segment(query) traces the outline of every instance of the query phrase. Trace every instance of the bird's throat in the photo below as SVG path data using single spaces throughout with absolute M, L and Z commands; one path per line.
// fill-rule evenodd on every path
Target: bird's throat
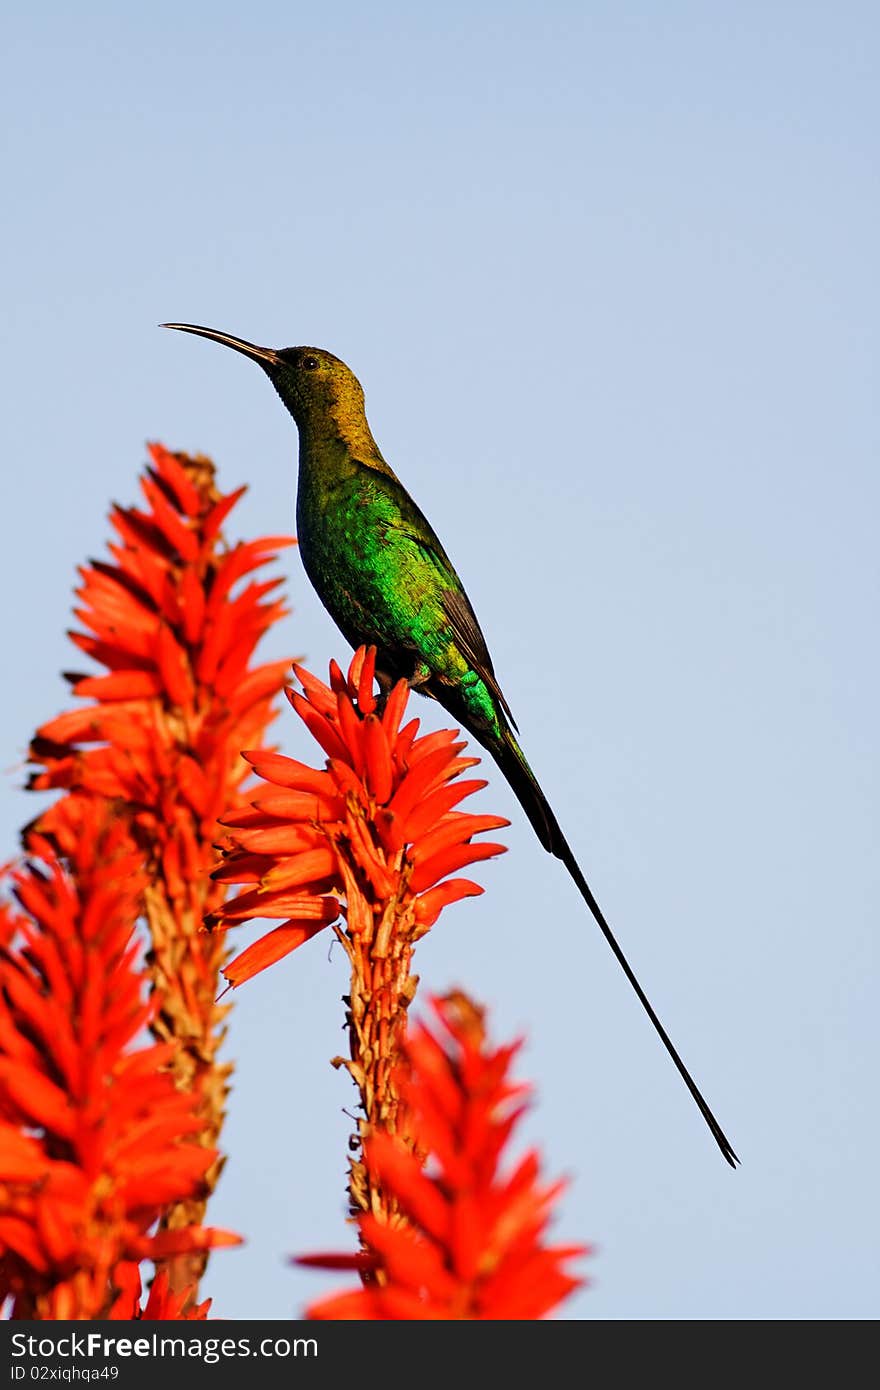
M 320 475 L 327 480 L 349 476 L 362 467 L 394 477 L 394 473 L 384 460 L 370 429 L 362 408 L 357 408 L 349 401 L 339 400 L 312 412 L 298 422 L 300 441 L 300 464 L 307 472 Z
M 320 452 L 327 448 L 336 452 L 340 449 L 356 457 L 379 452 L 363 411 L 347 400 L 336 400 L 307 410 L 297 422 L 302 443 L 311 452 Z

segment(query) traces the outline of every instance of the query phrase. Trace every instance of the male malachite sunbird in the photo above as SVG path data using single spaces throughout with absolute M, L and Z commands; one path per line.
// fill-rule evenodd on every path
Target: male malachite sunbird
M 188 324 L 162 325 L 212 339 L 253 359 L 263 368 L 298 427 L 300 446 L 296 519 L 299 548 L 306 572 L 322 602 L 351 646 L 375 645 L 379 681 L 387 687 L 402 677 L 422 693 L 433 697 L 490 752 L 516 795 L 544 847 L 566 866 L 681 1075 L 729 1165 L 736 1166 L 737 1157 L 655 1013 L 618 944 L 515 737 L 513 717 L 494 672 L 487 645 L 463 585 L 434 530 L 383 457 L 366 420 L 363 388 L 346 364 L 327 351 L 311 347 L 267 349 L 215 330 Z

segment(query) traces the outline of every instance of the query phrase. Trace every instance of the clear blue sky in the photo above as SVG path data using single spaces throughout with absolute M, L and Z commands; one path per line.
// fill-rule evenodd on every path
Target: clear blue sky
M 342 355 L 364 381 L 373 433 L 449 548 L 478 611 L 528 753 L 639 975 L 744 1162 L 730 1173 L 561 866 L 543 854 L 498 774 L 481 804 L 512 817 L 507 857 L 479 871 L 487 895 L 450 909 L 416 956 L 424 989 L 460 984 L 492 1007 L 497 1033 L 528 1032 L 523 1069 L 540 1091 L 529 1134 L 572 1181 L 557 1228 L 560 1239 L 596 1242 L 592 1287 L 567 1306 L 575 1318 L 851 1318 L 877 1315 L 878 513 L 878 9 L 872 4 L 503 3 L 395 5 L 49 3 L 6 15 L 1 100 L 5 107 L 3 300 L 4 620 L 2 859 L 35 806 L 18 788 L 30 730 L 63 707 L 74 566 L 105 547 L 109 500 L 132 500 L 146 437 L 215 456 L 224 485 L 252 484 L 239 524 L 250 534 L 292 527 L 296 431 L 258 369 L 212 344 L 157 330 L 162 319 L 202 322 L 275 346 L 311 342 Z M 327 1062 L 340 1049 L 345 963 L 321 939 L 240 992 L 230 1034 L 237 1074 L 225 1139 L 231 1156 L 210 1216 L 248 1236 L 246 1248 L 216 1255 L 206 1284 L 220 1316 L 291 1316 L 335 1278 L 286 1268 L 289 1253 L 343 1247 L 347 1082 Z M 289 561 L 293 614 L 268 654 L 303 653 L 316 672 L 348 653 L 292 554 Z M 288 753 L 310 751 L 291 714 L 278 731 Z

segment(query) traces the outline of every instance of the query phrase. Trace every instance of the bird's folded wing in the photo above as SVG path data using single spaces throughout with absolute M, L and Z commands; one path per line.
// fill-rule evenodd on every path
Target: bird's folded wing
M 431 535 L 420 534 L 405 526 L 394 526 L 398 538 L 404 538 L 418 548 L 421 555 L 430 562 L 436 573 L 439 602 L 461 653 L 498 701 L 513 728 L 517 728 L 509 706 L 497 680 L 484 636 L 464 588 L 452 564 L 439 542 Z

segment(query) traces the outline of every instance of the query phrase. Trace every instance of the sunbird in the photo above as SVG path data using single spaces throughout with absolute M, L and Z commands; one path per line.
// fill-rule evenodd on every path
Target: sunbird
M 688 1088 L 727 1162 L 735 1168 L 738 1158 L 666 1032 L 623 953 L 516 738 L 517 727 L 497 679 L 487 645 L 464 586 L 433 528 L 384 458 L 367 423 L 363 388 L 347 364 L 326 350 L 306 346 L 269 349 L 216 330 L 191 324 L 171 323 L 162 326 L 212 339 L 256 361 L 265 371 L 299 430 L 299 460 L 296 520 L 299 549 L 307 575 L 328 612 L 352 647 L 375 645 L 378 684 L 386 691 L 401 677 L 420 693 L 433 697 L 491 754 L 522 806 L 542 845 L 565 865 Z

